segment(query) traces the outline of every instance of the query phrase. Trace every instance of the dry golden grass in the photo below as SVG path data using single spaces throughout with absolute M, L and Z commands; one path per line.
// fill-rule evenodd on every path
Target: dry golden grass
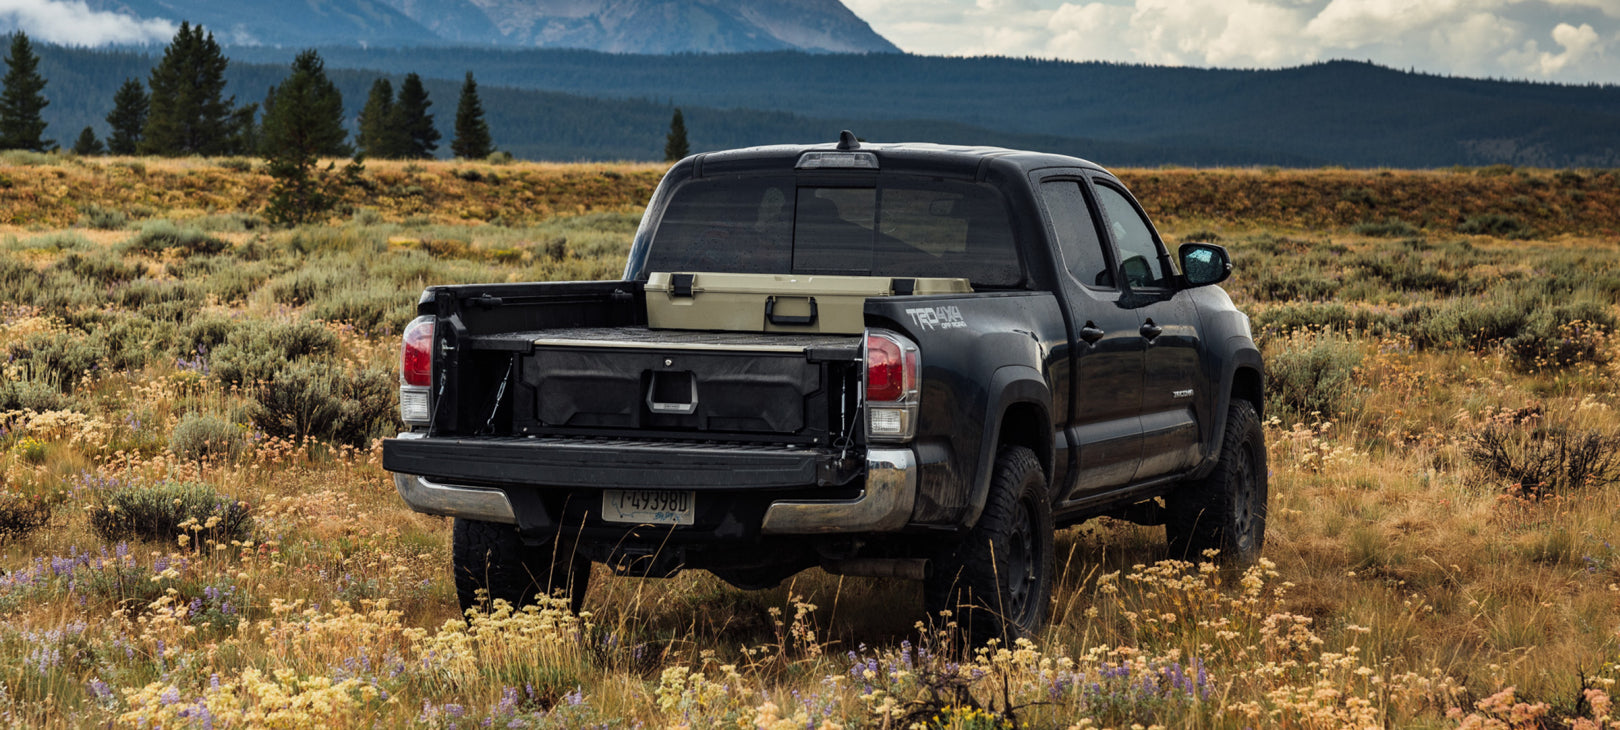
M 1124 171 L 1172 240 L 1219 236 L 1239 262 L 1229 291 L 1252 315 L 1275 372 L 1267 427 L 1272 491 L 1267 563 L 1244 575 L 1163 560 L 1162 531 L 1100 519 L 1058 535 L 1060 571 L 1050 627 L 1030 643 L 973 653 L 915 622 L 922 607 L 915 585 L 805 573 L 778 589 L 742 593 L 703 573 L 661 581 L 597 577 L 581 617 L 556 604 L 458 621 L 449 570 L 449 521 L 406 510 L 378 463 L 377 447 L 262 435 L 256 385 L 220 381 L 230 334 L 206 348 L 190 346 L 204 322 L 251 331 L 288 327 L 324 311 L 331 340 L 312 362 L 348 376 L 393 365 L 398 318 L 429 282 L 615 276 L 641 201 L 661 172 L 653 166 L 426 163 L 367 163 L 374 187 L 327 225 L 273 232 L 253 221 L 269 182 L 234 161 L 109 159 L 5 167 L 0 192 L 0 355 L 0 489 L 8 498 L 56 504 L 45 527 L 0 540 L 0 717 L 25 726 L 446 726 L 939 727 L 1551 727 L 1618 728 L 1607 704 L 1620 664 L 1620 485 L 1595 479 L 1532 500 L 1470 456 L 1482 432 L 1506 428 L 1517 448 L 1562 432 L 1620 438 L 1620 343 L 1602 326 L 1518 321 L 1529 337 L 1439 338 L 1480 312 L 1552 309 L 1584 301 L 1613 323 L 1620 286 L 1614 177 L 1590 172 Z M 88 515 L 113 490 L 173 480 L 202 483 L 247 504 L 256 521 L 249 539 L 217 539 L 200 527 L 169 541 L 120 541 L 95 534 Z M 244 449 L 196 462 L 170 452 L 170 434 L 188 413 L 213 416 L 239 430 Z M 1502 211 L 1522 189 L 1532 202 L 1583 199 L 1552 216 L 1510 208 L 1536 235 L 1527 242 L 1454 232 L 1468 218 Z M 228 243 L 218 254 L 129 246 L 154 219 L 170 219 Z M 1284 384 L 1326 373 L 1344 376 L 1314 415 L 1278 397 Z M 90 204 L 130 218 L 112 230 L 74 227 Z M 1388 240 L 1352 227 L 1394 216 L 1417 229 Z

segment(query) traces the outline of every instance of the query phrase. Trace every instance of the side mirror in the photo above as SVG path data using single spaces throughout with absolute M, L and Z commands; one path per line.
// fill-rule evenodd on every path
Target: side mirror
M 1179 246 L 1178 253 L 1185 280 L 1189 286 L 1194 287 L 1216 284 L 1228 278 L 1233 268 L 1230 257 L 1224 247 L 1205 243 L 1186 243 Z

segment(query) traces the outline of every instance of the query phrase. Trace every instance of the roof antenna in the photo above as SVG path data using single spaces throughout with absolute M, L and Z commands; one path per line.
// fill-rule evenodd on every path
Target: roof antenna
M 843 130 L 840 134 L 840 139 L 836 149 L 841 150 L 852 150 L 859 149 L 861 145 L 854 133 L 849 130 Z

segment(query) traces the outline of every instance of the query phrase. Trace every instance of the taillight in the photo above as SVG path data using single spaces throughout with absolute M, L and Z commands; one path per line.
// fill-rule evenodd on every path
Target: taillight
M 920 389 L 920 357 L 917 345 L 904 336 L 883 330 L 868 330 L 865 342 L 865 387 L 868 439 L 878 441 L 906 441 L 914 436 Z
M 411 321 L 404 333 L 401 353 L 400 370 L 401 384 L 399 401 L 402 420 L 408 424 L 425 425 L 431 421 L 431 392 L 434 339 L 434 319 L 430 316 L 423 316 Z
M 428 316 L 423 316 L 412 321 L 404 331 L 401 359 L 401 380 L 404 385 L 431 387 L 434 319 Z

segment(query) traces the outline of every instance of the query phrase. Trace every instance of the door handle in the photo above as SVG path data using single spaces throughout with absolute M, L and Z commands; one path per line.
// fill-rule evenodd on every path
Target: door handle
M 1139 331 L 1141 335 L 1149 340 L 1153 340 L 1163 332 L 1163 327 L 1157 325 L 1149 318 L 1141 327 Z
M 1088 321 L 1079 331 L 1080 338 L 1088 343 L 1094 344 L 1105 336 L 1105 331 L 1095 326 L 1092 322 Z

